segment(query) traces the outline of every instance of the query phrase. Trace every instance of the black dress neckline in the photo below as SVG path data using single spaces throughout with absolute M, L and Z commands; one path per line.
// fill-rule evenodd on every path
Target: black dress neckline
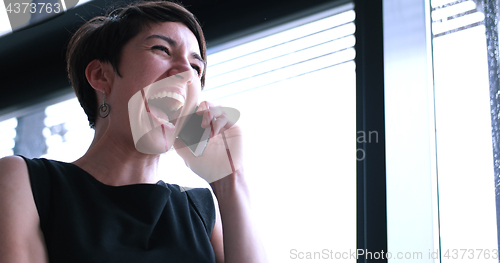
M 90 178 L 91 180 L 99 185 L 106 187 L 118 188 L 119 187 L 126 187 L 147 186 L 158 186 L 167 187 L 167 183 L 161 180 L 153 184 L 154 183 L 140 183 L 130 184 L 115 186 L 106 184 L 102 182 L 97 179 L 92 175 L 77 165 L 73 163 L 61 162 L 62 161 L 51 160 L 59 163 L 65 165 L 63 164 L 69 165 L 80 172 L 80 174 L 83 174 Z M 48 159 L 42 158 L 39 159 L 43 159 L 47 160 Z

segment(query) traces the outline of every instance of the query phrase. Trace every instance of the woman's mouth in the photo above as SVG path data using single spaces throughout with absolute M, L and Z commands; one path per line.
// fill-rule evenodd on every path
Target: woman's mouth
M 150 112 L 159 122 L 167 126 L 174 127 L 176 123 L 180 113 L 185 101 L 183 96 L 174 92 L 161 91 L 148 98 L 148 104 Z

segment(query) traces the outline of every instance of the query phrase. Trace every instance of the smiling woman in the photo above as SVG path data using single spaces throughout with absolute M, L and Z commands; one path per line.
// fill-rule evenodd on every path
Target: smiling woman
M 199 102 L 199 95 L 204 85 L 206 62 L 206 50 L 204 37 L 196 18 L 182 6 L 166 1 L 136 3 L 116 10 L 106 16 L 94 18 L 83 25 L 72 37 L 67 50 L 68 74 L 77 96 L 95 132 L 94 138 L 87 152 L 73 163 L 13 156 L 0 159 L 0 226 L 0 262 L 266 262 L 264 252 L 252 225 L 247 187 L 242 164 L 242 130 L 228 118 L 224 108 L 207 101 Z M 218 201 L 216 206 L 209 189 L 185 189 L 158 180 L 158 163 L 160 154 L 169 150 L 172 146 L 188 166 L 197 174 L 208 181 Z M 195 112 L 204 120 L 198 129 L 211 129 L 211 138 L 202 156 L 196 158 L 177 137 L 188 117 Z

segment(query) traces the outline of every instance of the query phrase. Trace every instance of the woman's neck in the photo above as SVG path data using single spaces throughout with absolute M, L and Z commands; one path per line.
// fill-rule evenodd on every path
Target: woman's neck
M 159 155 L 151 155 L 138 152 L 133 145 L 126 144 L 125 140 L 121 140 L 116 136 L 110 136 L 111 132 L 103 132 L 96 130 L 93 142 L 86 153 L 79 159 L 73 163 L 87 172 L 104 184 L 116 186 L 143 183 L 156 183 L 157 179 L 157 171 L 159 159 Z

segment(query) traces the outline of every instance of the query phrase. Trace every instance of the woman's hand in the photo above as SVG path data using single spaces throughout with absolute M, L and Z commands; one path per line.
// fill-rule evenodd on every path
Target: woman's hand
M 204 101 L 200 105 L 195 113 L 199 115 L 203 114 L 202 128 L 211 128 L 211 137 L 202 156 L 196 158 L 179 138 L 173 144 L 177 152 L 184 160 L 186 164 L 190 169 L 208 182 L 211 183 L 227 176 L 242 168 L 243 167 L 242 144 L 242 132 L 240 127 L 235 123 L 238 117 L 230 116 L 225 112 L 223 107 L 218 106 L 210 102 Z

